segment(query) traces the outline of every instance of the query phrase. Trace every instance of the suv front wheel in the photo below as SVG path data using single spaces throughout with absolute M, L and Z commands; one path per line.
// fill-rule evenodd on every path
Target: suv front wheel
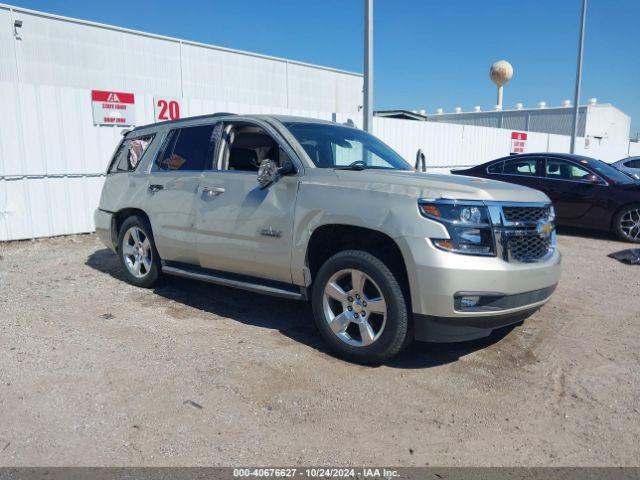
M 137 216 L 131 216 L 124 221 L 120 229 L 118 245 L 118 256 L 122 265 L 123 265 L 128 282 L 134 285 L 146 288 L 151 288 L 156 284 L 160 276 L 160 260 L 154 244 L 151 228 L 148 222 L 145 218 Z
M 316 324 L 323 337 L 337 354 L 350 360 L 362 363 L 380 363 L 398 354 L 409 341 L 408 316 L 406 303 L 402 290 L 393 274 L 386 265 L 370 253 L 356 250 L 349 250 L 337 253 L 328 259 L 319 270 L 314 281 L 312 293 L 312 305 Z

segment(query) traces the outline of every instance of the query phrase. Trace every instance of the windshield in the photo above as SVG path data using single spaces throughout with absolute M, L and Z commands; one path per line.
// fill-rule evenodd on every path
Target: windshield
M 590 167 L 598 173 L 606 177 L 611 183 L 618 184 L 634 184 L 635 180 L 631 176 L 600 160 L 587 157 L 583 157 L 578 161 Z
M 347 168 L 354 167 L 370 169 L 412 170 L 411 166 L 394 151 L 377 138 L 361 130 L 345 126 L 317 123 L 284 122 L 284 124 L 304 149 L 317 168 Z

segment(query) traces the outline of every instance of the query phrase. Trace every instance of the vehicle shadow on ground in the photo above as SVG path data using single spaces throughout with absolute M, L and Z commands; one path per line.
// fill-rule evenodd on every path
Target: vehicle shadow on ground
M 168 277 L 152 292 L 161 297 L 204 312 L 234 320 L 245 324 L 278 331 L 283 335 L 295 341 L 311 347 L 327 355 L 332 356 L 315 328 L 310 303 L 277 298 L 177 277 Z M 460 357 L 492 345 L 508 334 L 511 329 L 500 329 L 485 339 L 451 344 L 440 344 L 415 342 L 397 357 L 385 365 L 389 367 L 404 369 L 430 368 L 457 361 Z M 115 254 L 106 248 L 97 251 L 89 255 L 85 263 L 89 267 L 123 282 L 127 281 Z

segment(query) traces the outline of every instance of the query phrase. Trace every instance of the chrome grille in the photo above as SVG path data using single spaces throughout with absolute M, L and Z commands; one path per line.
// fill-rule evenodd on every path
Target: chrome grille
M 555 249 L 555 234 L 548 230 L 549 223 L 553 224 L 554 217 L 551 205 L 547 204 L 504 203 L 496 202 L 493 206 L 489 204 L 496 242 L 497 254 L 507 262 L 524 263 L 542 261 Z
M 509 255 L 509 260 L 519 262 L 533 262 L 541 259 L 547 255 L 551 246 L 551 238 L 542 236 L 538 234 L 534 230 L 525 234 L 517 235 L 507 235 L 506 242 Z
M 503 214 L 506 220 L 510 222 L 536 222 L 540 220 L 548 220 L 550 215 L 550 211 L 549 207 L 530 207 L 508 206 L 503 206 Z

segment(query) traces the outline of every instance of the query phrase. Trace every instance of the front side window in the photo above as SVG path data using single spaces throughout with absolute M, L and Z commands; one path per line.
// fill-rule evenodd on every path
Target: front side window
M 605 178 L 610 183 L 617 185 L 623 185 L 634 184 L 635 180 L 630 176 L 609 164 L 599 160 L 588 157 L 579 157 L 577 161 L 579 164 L 587 166 L 597 174 Z
M 172 130 L 169 134 L 163 152 L 159 156 L 157 162 L 157 168 L 161 171 L 200 171 L 211 164 L 215 148 L 215 140 L 213 135 L 214 125 L 203 125 L 201 126 L 188 127 Z
M 118 173 L 135 171 L 148 147 L 154 138 L 154 134 L 136 138 L 125 138 L 120 145 L 115 155 L 109 170 L 109 173 Z
M 285 122 L 284 124 L 301 145 L 317 168 L 343 168 L 353 166 L 370 169 L 381 169 L 412 170 L 411 166 L 388 146 L 375 137 L 361 130 L 345 126 L 320 123 L 304 122 Z
M 257 172 L 261 163 L 266 159 L 273 160 L 280 168 L 287 160 L 287 155 L 272 136 L 261 127 L 253 124 L 243 123 L 233 123 L 225 127 L 224 137 L 226 145 L 222 155 L 221 169 L 230 171 Z
M 547 159 L 546 164 L 546 177 L 549 178 L 564 180 L 581 181 L 589 181 L 593 177 L 593 173 L 585 168 L 571 162 L 558 159 Z
M 525 159 L 517 159 L 505 161 L 504 168 L 503 174 L 510 175 L 536 176 L 537 160 L 536 158 L 527 158 Z

